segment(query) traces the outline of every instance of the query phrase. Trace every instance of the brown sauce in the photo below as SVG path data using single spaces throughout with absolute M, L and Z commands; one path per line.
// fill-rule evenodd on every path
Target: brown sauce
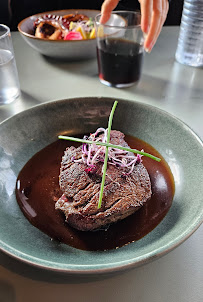
M 160 163 L 143 156 L 143 163 L 147 169 L 151 179 L 152 187 L 152 197 L 143 207 L 134 214 L 127 218 L 110 226 L 106 230 L 102 230 L 91 232 L 83 232 L 72 228 L 66 223 L 64 214 L 55 209 L 55 203 L 62 194 L 60 190 L 58 181 L 61 159 L 65 149 L 71 145 L 77 146 L 77 144 L 63 140 L 59 140 L 46 147 L 32 157 L 23 168 L 19 174 L 17 181 L 16 192 L 17 201 L 23 213 L 30 223 L 48 235 L 53 239 L 64 243 L 79 249 L 88 250 L 106 250 L 116 248 L 137 240 L 143 237 L 155 228 L 166 215 L 172 203 L 174 192 L 174 180 L 168 165 L 158 152 L 151 146 L 145 142 L 131 136 L 126 136 L 126 140 L 131 147 L 139 150 L 144 149 L 144 151 L 162 158 Z

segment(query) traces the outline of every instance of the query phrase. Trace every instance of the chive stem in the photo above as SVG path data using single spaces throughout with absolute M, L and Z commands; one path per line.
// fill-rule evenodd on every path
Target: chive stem
M 109 143 L 109 144 L 102 142 L 98 142 L 87 140 L 82 139 L 73 137 L 65 136 L 58 136 L 59 139 L 62 139 L 76 142 L 83 143 L 92 144 L 109 147 L 110 148 L 118 149 L 130 152 L 137 154 L 139 154 L 150 158 L 160 163 L 161 159 L 149 153 L 137 150 L 138 149 L 133 149 L 126 147 L 118 145 L 114 145 Z
M 110 135 L 112 123 L 114 113 L 118 102 L 116 101 L 115 101 L 110 114 L 108 123 L 107 138 L 106 143 L 107 141 L 107 146 L 106 146 L 104 162 L 103 167 L 103 172 L 101 184 L 100 191 L 98 206 L 98 209 L 101 208 L 102 201 L 103 195 L 104 186 L 105 182 L 107 166 L 108 158 L 108 146 L 110 139 Z

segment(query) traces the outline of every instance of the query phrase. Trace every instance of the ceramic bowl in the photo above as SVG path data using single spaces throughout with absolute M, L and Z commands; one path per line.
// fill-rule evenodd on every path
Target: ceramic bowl
M 173 174 L 175 183 L 175 194 L 171 208 L 160 224 L 152 231 L 141 239 L 120 248 L 107 251 L 86 251 L 77 249 L 64 244 L 57 244 L 46 235 L 29 223 L 19 208 L 15 196 L 16 179 L 20 171 L 28 160 L 37 152 L 52 142 L 56 140 L 59 134 L 67 133 L 72 136 L 77 133 L 92 132 L 99 126 L 107 126 L 108 118 L 114 99 L 106 98 L 86 97 L 56 101 L 39 105 L 16 115 L 0 124 L 0 249 L 5 253 L 24 263 L 48 271 L 82 275 L 87 274 L 113 273 L 147 263 L 164 255 L 179 245 L 193 233 L 203 221 L 203 176 L 202 172 L 203 160 L 203 143 L 187 125 L 169 114 L 152 106 L 132 101 L 118 99 L 118 105 L 114 117 L 113 128 L 128 134 L 136 136 L 154 146 L 162 155 L 168 163 Z
M 21 21 L 18 25 L 18 29 L 20 33 L 26 42 L 33 48 L 42 54 L 51 57 L 62 59 L 77 60 L 84 59 L 88 59 L 96 57 L 96 39 L 80 40 L 71 40 L 73 41 L 65 40 L 67 41 L 61 40 L 55 40 L 41 39 L 34 36 L 33 31 L 34 29 L 33 24 L 36 19 L 40 16 L 46 14 L 46 15 L 51 14 L 63 16 L 64 15 L 74 13 L 84 14 L 90 17 L 94 20 L 94 17 L 101 12 L 97 10 L 77 9 L 71 9 L 67 10 L 52 11 L 41 13 L 28 17 Z

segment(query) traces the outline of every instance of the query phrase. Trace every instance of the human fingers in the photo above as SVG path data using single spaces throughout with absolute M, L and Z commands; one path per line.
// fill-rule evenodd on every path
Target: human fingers
M 114 10 L 114 9 L 117 5 L 119 1 L 120 0 L 105 0 L 102 5 L 101 10 L 101 14 L 100 23 L 106 23 L 109 19 L 111 15 L 112 10 Z
M 157 40 L 163 26 L 166 19 L 169 7 L 168 0 L 162 0 L 162 9 L 163 11 L 161 21 L 159 27 L 159 28 L 156 35 L 156 39 L 154 43 L 155 45 L 156 40 Z
M 168 0 L 162 0 L 162 11 L 161 18 L 158 28 L 157 26 L 157 30 L 156 33 L 155 33 L 151 43 L 151 46 L 149 50 L 150 52 L 156 42 L 156 40 L 157 40 L 162 28 L 167 16 L 168 11 L 169 7 Z
M 146 37 L 144 46 L 147 52 L 150 52 L 153 46 L 153 42 L 155 41 L 156 35 L 160 26 L 161 21 L 162 9 L 162 0 L 153 0 L 152 6 L 153 4 L 152 10 L 151 21 L 150 25 L 149 30 Z M 141 4 L 142 6 L 142 3 Z
M 147 52 L 150 52 L 152 49 L 161 31 L 163 25 L 165 21 L 168 11 L 168 0 L 154 0 L 153 3 L 153 9 L 151 22 L 150 26 L 149 31 L 145 40 L 145 42 L 144 46 Z
M 151 21 L 151 17 L 153 8 L 153 0 L 139 0 L 140 4 L 141 14 L 141 28 L 143 32 L 147 34 L 150 26 Z

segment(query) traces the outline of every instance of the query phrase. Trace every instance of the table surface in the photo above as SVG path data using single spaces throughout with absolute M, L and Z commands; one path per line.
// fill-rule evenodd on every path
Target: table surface
M 58 62 L 44 57 L 27 45 L 17 31 L 12 34 L 13 42 L 21 88 L 21 96 L 12 104 L 0 107 L 0 122 L 13 115 L 33 106 L 50 101 L 75 97 L 94 96 L 103 96 L 128 99 L 150 104 L 169 112 L 186 123 L 203 139 L 203 69 L 194 68 L 182 65 L 175 61 L 175 51 L 177 46 L 179 27 L 164 27 L 156 45 L 151 53 L 145 55 L 143 74 L 138 86 L 125 89 L 117 89 L 108 87 L 101 84 L 98 79 L 97 64 L 96 59 L 80 62 Z M 21 302 L 45 301 L 82 301 L 114 301 L 119 302 L 123 301 L 154 302 L 185 302 L 189 301 L 198 302 L 203 301 L 203 224 L 188 240 L 165 256 L 151 263 L 115 276 L 86 282 L 78 280 L 66 281 L 57 280 L 50 282 L 41 278 L 35 274 L 27 275 L 20 272 L 4 254 L 0 253 L 0 301 L 10 302 L 14 301 Z

